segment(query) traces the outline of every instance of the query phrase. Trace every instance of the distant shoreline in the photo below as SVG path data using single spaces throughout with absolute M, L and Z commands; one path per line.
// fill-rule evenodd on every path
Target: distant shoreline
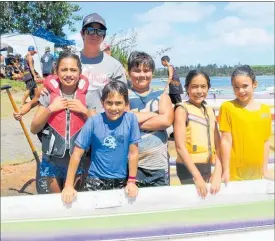
M 209 75 L 210 79 L 212 77 L 231 77 L 228 75 Z M 267 74 L 261 74 L 261 75 L 256 73 L 256 77 L 259 76 L 274 76 L 275 73 Z M 167 78 L 167 75 L 162 75 L 164 76 L 154 76 L 154 78 Z M 184 78 L 187 76 L 185 75 L 179 75 L 179 78 Z

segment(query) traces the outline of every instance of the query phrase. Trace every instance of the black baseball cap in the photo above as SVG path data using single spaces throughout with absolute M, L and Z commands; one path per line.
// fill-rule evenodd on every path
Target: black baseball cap
M 86 26 L 92 23 L 97 23 L 101 24 L 104 28 L 106 30 L 107 30 L 106 23 L 104 19 L 98 14 L 97 13 L 93 13 L 91 14 L 86 16 L 83 20 L 82 29 Z

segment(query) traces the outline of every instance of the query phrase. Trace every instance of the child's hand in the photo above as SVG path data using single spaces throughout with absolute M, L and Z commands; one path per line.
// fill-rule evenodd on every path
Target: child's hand
M 67 107 L 68 109 L 68 100 L 59 96 L 55 98 L 53 102 L 53 103 L 50 104 L 48 108 L 50 108 L 51 112 L 54 112 L 66 109 Z
M 86 114 L 88 110 L 87 111 L 86 105 L 85 107 L 79 99 L 71 99 L 69 100 L 68 101 L 68 109 L 71 111 L 79 113 Z
M 193 179 L 196 187 L 197 188 L 197 192 L 199 196 L 203 199 L 205 199 L 205 196 L 206 198 L 208 192 L 206 183 L 205 182 L 203 178 L 202 177 L 202 176 L 197 177 L 199 178 L 195 178 Z
M 230 179 L 230 174 L 229 170 L 223 170 L 222 177 L 222 182 L 226 183 L 225 184 L 225 186 L 227 186 Z
M 22 118 L 23 114 L 21 112 L 17 113 L 19 112 L 13 112 L 13 117 L 14 115 L 15 120 L 20 121 Z
M 127 193 L 129 197 L 133 198 L 137 196 L 138 194 L 138 188 L 135 183 L 131 182 L 128 182 L 125 188 L 125 192 Z
M 61 194 L 61 195 L 63 202 L 70 204 L 75 199 L 77 195 L 77 191 L 72 187 L 68 186 L 65 186 Z
M 221 175 L 219 173 L 215 173 L 211 176 L 210 181 L 211 185 L 210 189 L 210 193 L 213 195 L 217 194 L 219 192 L 221 183 Z

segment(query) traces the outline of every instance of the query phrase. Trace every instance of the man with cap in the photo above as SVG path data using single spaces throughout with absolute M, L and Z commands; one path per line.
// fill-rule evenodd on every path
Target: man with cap
M 47 76 L 52 74 L 53 70 L 54 57 L 50 52 L 50 47 L 46 47 L 45 49 L 45 53 L 44 54 L 41 58 L 42 68 L 42 73 L 44 78 L 47 77 Z
M 31 100 L 35 95 L 37 91 L 37 86 L 36 81 L 38 81 L 38 78 L 35 72 L 34 65 L 33 54 L 34 56 L 37 52 L 34 46 L 29 46 L 28 49 L 28 51 L 24 59 L 24 72 L 23 81 L 25 82 L 27 90 L 24 94 L 23 98 L 22 99 L 22 105 L 24 105 L 26 100 L 27 100 L 28 96 L 29 96 Z
M 92 92 L 95 113 L 100 113 L 104 111 L 101 103 L 102 89 L 107 83 L 111 81 L 115 81 L 119 80 L 127 84 L 125 73 L 123 67 L 120 62 L 115 59 L 109 55 L 103 52 L 100 47 L 106 35 L 106 31 L 107 29 L 105 20 L 97 13 L 92 13 L 84 18 L 82 26 L 81 35 L 83 39 L 84 47 L 80 53 L 80 57 L 82 65 L 82 74 L 86 76 L 89 80 L 90 85 L 88 90 Z

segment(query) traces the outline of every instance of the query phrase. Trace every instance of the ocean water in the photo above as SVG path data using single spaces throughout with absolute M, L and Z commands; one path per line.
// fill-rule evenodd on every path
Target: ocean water
M 221 94 L 233 94 L 233 90 L 232 89 L 230 76 L 225 76 L 227 77 L 211 77 L 210 79 L 211 83 L 211 87 L 210 91 L 218 90 Z M 275 76 L 256 76 L 256 78 L 258 82 L 258 86 L 256 90 L 254 91 L 259 92 L 264 91 L 269 87 L 274 87 L 274 84 Z M 154 78 L 152 82 L 152 87 L 157 88 L 164 88 L 167 78 L 165 78 L 162 80 L 158 78 Z M 181 81 L 182 85 L 184 86 L 185 77 L 184 79 L 182 76 Z

